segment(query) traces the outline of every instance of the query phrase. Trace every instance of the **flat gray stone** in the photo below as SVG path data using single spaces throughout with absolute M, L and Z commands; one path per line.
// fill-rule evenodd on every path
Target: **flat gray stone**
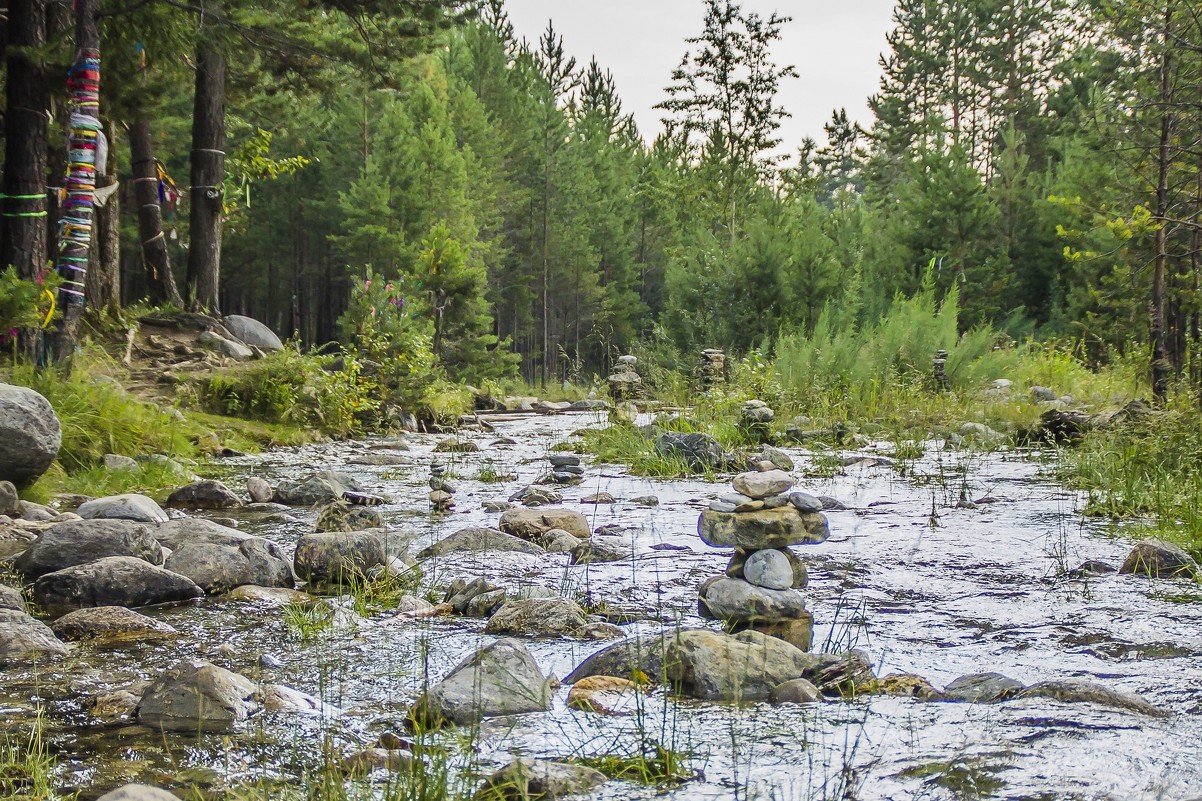
M 204 591 L 188 578 L 134 557 L 113 556 L 42 575 L 33 585 L 33 595 L 36 603 L 51 613 L 63 613 L 76 609 L 103 606 L 139 607 L 162 603 L 190 600 L 202 596 Z
M 122 519 L 148 523 L 162 523 L 169 519 L 165 511 L 152 499 L 144 495 L 131 493 L 94 499 L 83 504 L 75 511 L 82 519 Z
M 758 471 L 742 473 L 735 477 L 732 484 L 736 491 L 753 499 L 761 499 L 788 491 L 795 483 L 793 477 L 781 470 L 771 470 L 763 472 Z
M 28 579 L 35 579 L 42 575 L 110 556 L 123 556 L 134 557 L 156 565 L 163 564 L 163 553 L 152 526 L 128 520 L 110 519 L 72 520 L 56 524 L 46 529 L 14 562 L 15 569 Z
M 743 570 L 743 578 L 752 585 L 771 590 L 788 590 L 794 586 L 794 573 L 793 566 L 785 554 L 777 550 L 761 550 L 753 553 L 746 560 Z
M 753 585 L 744 580 L 722 577 L 707 587 L 704 597 L 705 604 L 714 618 L 730 622 L 752 623 L 757 622 L 772 623 L 803 618 L 807 614 L 802 593 L 792 589 L 777 590 L 767 589 Z

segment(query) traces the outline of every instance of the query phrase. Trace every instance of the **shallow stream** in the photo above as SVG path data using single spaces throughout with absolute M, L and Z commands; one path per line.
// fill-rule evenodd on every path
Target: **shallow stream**
M 882 676 L 896 672 L 921 674 L 939 688 L 961 675 L 995 670 L 1023 682 L 1080 677 L 1141 695 L 1175 714 L 1164 721 L 1090 705 L 1031 699 L 992 705 L 929 703 L 891 696 L 799 706 L 725 706 L 652 696 L 645 716 L 603 717 L 566 708 L 567 686 L 558 691 L 552 712 L 485 722 L 473 745 L 483 768 L 502 766 L 515 753 L 551 757 L 620 753 L 644 736 L 688 753 L 704 777 L 665 791 L 613 780 L 593 798 L 762 799 L 1186 799 L 1202 795 L 1202 597 L 1195 584 L 1112 575 L 1076 581 L 1057 577 L 1087 558 L 1119 563 L 1131 545 L 1081 520 L 1078 495 L 1049 479 L 1050 465 L 1031 454 L 955 452 L 932 443 L 903 478 L 894 467 L 854 465 L 829 478 L 802 478 L 800 488 L 839 499 L 848 509 L 828 512 L 832 537 L 823 545 L 798 547 L 810 570 L 807 605 L 815 618 L 815 649 L 862 648 Z M 290 631 L 279 608 L 207 599 L 204 603 L 150 611 L 182 632 L 176 641 L 105 650 L 85 646 L 49 672 L 7 675 L 0 714 L 14 721 L 30 714 L 32 695 L 48 700 L 47 732 L 67 786 L 83 789 L 85 799 L 124 781 L 229 785 L 258 778 L 294 776 L 317 759 L 327 738 L 343 751 L 400 726 L 425 676 L 437 681 L 486 639 L 480 618 L 441 618 L 416 622 L 340 614 L 334 629 L 306 642 Z M 568 567 L 566 555 L 477 554 L 442 557 L 423 566 L 426 584 L 484 575 L 503 587 L 541 584 L 567 595 L 649 610 L 649 619 L 622 627 L 629 632 L 712 625 L 696 617 L 696 586 L 724 568 L 729 554 L 706 546 L 695 536 L 698 513 L 727 483 L 632 478 L 619 466 L 589 464 L 584 484 L 564 490 L 564 505 L 582 510 L 594 526 L 618 524 L 637 551 L 633 561 Z M 491 433 L 466 434 L 482 451 L 445 457 L 459 484 L 454 514 L 430 515 L 425 486 L 435 436 L 410 435 L 406 451 L 368 440 L 316 446 L 224 461 L 232 476 L 297 477 L 325 466 L 355 474 L 366 488 L 396 500 L 380 509 L 390 526 L 416 532 L 414 551 L 465 526 L 497 524 L 480 502 L 504 499 L 545 472 L 545 455 L 580 427 L 604 425 L 602 416 L 575 414 L 505 420 Z M 264 714 L 238 735 L 164 739 L 135 726 L 96 723 L 80 707 L 80 697 L 147 679 L 184 656 L 201 657 L 261 681 L 279 682 L 319 697 L 344 711 L 335 717 Z M 544 672 L 561 676 L 607 643 L 538 638 L 527 643 Z M 312 526 L 312 513 L 296 509 L 293 523 L 245 515 L 240 528 L 290 547 Z M 489 484 L 474 479 L 486 465 L 518 480 Z M 579 505 L 580 497 L 606 491 L 619 500 L 613 505 Z M 788 449 L 803 476 L 814 455 Z M 656 508 L 627 502 L 647 494 L 660 498 Z M 280 659 L 281 668 L 259 667 L 264 652 Z

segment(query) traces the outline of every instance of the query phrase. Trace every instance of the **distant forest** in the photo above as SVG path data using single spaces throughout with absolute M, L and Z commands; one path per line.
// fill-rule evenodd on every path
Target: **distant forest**
M 691 355 L 705 347 L 769 350 L 780 334 L 811 330 L 830 308 L 851 325 L 869 325 L 925 285 L 958 292 L 962 330 L 989 325 L 1011 337 L 1073 341 L 1096 363 L 1137 348 L 1151 348 L 1156 381 L 1202 369 L 1202 6 L 1181 0 L 900 0 L 867 130 L 835 108 L 822 141 L 780 142 L 782 83 L 815 80 L 768 55 L 786 18 L 752 14 L 730 0 L 698 0 L 696 28 L 663 95 L 661 129 L 638 130 L 604 65 L 567 51 L 552 22 L 537 42 L 517 38 L 500 0 L 474 4 L 442 0 L 142 0 L 100 2 L 101 118 L 110 156 L 99 186 L 121 184 L 97 215 L 87 295 L 92 309 L 141 301 L 253 316 L 310 346 L 350 337 L 342 319 L 355 293 L 377 280 L 455 378 L 475 382 L 519 374 L 532 383 L 571 380 L 603 370 L 638 342 Z M 31 223 L 20 203 L 41 172 L 52 186 L 64 169 L 66 69 L 76 51 L 72 4 L 51 0 L 11 0 L 5 27 L 5 162 L 0 257 L 30 278 L 44 266 L 26 246 L 37 223 L 54 242 L 58 216 Z

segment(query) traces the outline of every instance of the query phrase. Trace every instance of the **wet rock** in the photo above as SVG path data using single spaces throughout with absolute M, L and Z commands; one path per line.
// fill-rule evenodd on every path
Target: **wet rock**
M 659 499 L 655 496 L 650 495 L 646 496 L 641 496 L 630 499 L 629 504 L 651 507 L 655 507 L 659 505 Z
M 158 526 L 153 532 L 160 545 L 173 551 L 190 544 L 200 544 L 236 547 L 254 537 L 238 530 L 203 518 L 188 517 L 169 521 Z
M 722 577 L 718 580 L 705 586 L 703 600 L 714 618 L 729 622 L 750 623 L 771 623 L 802 618 L 807 614 L 804 604 L 804 595 L 793 589 L 773 590 L 753 585 L 745 580 Z
M 126 520 L 76 520 L 56 524 L 45 530 L 14 562 L 15 569 L 28 579 L 35 579 L 42 575 L 110 556 L 124 556 L 137 558 L 156 565 L 163 564 L 162 548 L 154 536 L 151 526 Z
M 364 492 L 355 477 L 349 474 L 327 470 L 315 473 L 301 481 L 283 480 L 275 488 L 272 501 L 293 506 L 298 505 L 309 506 L 339 500 L 345 492 Z
M 794 567 L 783 551 L 769 549 L 754 552 L 747 557 L 743 569 L 743 578 L 752 585 L 771 590 L 788 590 L 794 586 Z
M 56 414 L 47 399 L 30 388 L 0 383 L 0 480 L 11 482 L 19 488 L 32 483 L 48 469 L 56 457 L 61 445 L 61 426 Z
M 399 600 L 396 610 L 399 614 L 406 615 L 420 615 L 428 612 L 434 609 L 434 605 L 425 599 L 412 594 L 405 594 Z
M 0 585 L 0 609 L 8 609 L 23 612 L 27 611 L 25 602 L 20 590 L 10 587 L 4 585 Z
M 581 539 L 587 539 L 591 533 L 586 518 L 578 512 L 562 508 L 542 508 L 532 509 L 511 509 L 501 515 L 499 527 L 502 531 L 526 540 L 533 540 L 553 529 L 562 529 Z
M 811 544 L 824 542 L 830 534 L 826 518 L 820 513 L 803 514 L 791 506 L 745 513 L 729 513 L 704 510 L 698 522 L 698 534 L 707 545 L 718 547 L 732 547 L 754 550 L 784 547 L 797 544 Z
M 9 481 L 0 481 L 0 515 L 6 515 L 12 517 L 19 517 L 21 512 L 20 499 L 15 485 Z
M 569 553 L 582 544 L 582 541 L 570 533 L 561 529 L 552 529 L 544 534 L 538 539 L 538 543 L 549 553 Z
M 794 479 L 787 473 L 780 470 L 771 470 L 766 472 L 753 472 L 741 473 L 734 478 L 732 485 L 736 491 L 753 499 L 760 499 L 786 492 L 793 487 Z
M 538 759 L 523 759 L 516 760 L 501 770 L 488 777 L 476 797 L 479 801 L 494 800 L 527 801 L 531 799 L 542 799 L 546 801 L 587 794 L 607 781 L 607 777 L 599 771 L 582 765 Z
M 619 626 L 606 622 L 598 621 L 588 623 L 582 628 L 575 633 L 575 637 L 579 639 L 592 641 L 618 639 L 624 638 L 626 634 Z
M 508 499 L 513 503 L 520 503 L 526 506 L 542 506 L 560 503 L 563 496 L 558 492 L 547 487 L 531 485 L 514 492 Z
M 306 593 L 292 589 L 277 587 L 264 587 L 253 585 L 246 585 L 234 588 L 222 597 L 226 600 L 255 602 L 274 606 L 307 605 L 315 603 L 317 599 Z
M 1106 575 L 1118 572 L 1118 568 L 1104 562 L 1096 560 L 1087 560 L 1076 568 L 1068 572 L 1070 576 L 1079 577 Z
M 582 711 L 605 715 L 620 715 L 633 713 L 637 707 L 639 695 L 642 691 L 639 685 L 628 679 L 610 676 L 591 676 L 582 679 L 574 684 L 568 694 L 566 703 L 568 707 Z
M 411 772 L 414 758 L 410 751 L 398 749 L 388 749 L 377 747 L 371 747 L 360 750 L 340 761 L 340 768 L 344 773 L 352 775 L 361 775 L 375 771 L 384 771 L 394 773 L 406 773 Z
M 166 504 L 170 508 L 179 508 L 193 510 L 215 510 L 241 507 L 243 502 L 224 483 L 214 480 L 200 480 L 175 490 L 168 498 Z
M 1181 577 L 1195 577 L 1198 572 L 1198 566 L 1194 559 L 1180 547 L 1159 539 L 1149 539 L 1137 543 L 1128 555 L 1120 569 L 1119 573 L 1143 575 L 1154 578 Z
M 228 331 L 244 344 L 265 351 L 281 351 L 285 348 L 278 336 L 266 325 L 252 318 L 239 315 L 226 315 L 222 321 Z
M 118 720 L 132 718 L 144 687 L 135 692 L 129 689 L 124 689 L 92 695 L 86 699 L 83 706 L 91 716 L 107 720 Z
M 1076 679 L 1040 682 L 1030 686 L 1017 694 L 1017 698 L 1048 698 L 1065 703 L 1090 703 L 1159 718 L 1166 718 L 1172 716 L 1168 711 L 1155 706 L 1137 694 L 1111 689 L 1097 683 Z
M 567 676 L 564 681 L 573 684 L 592 676 L 613 676 L 632 679 L 638 682 L 658 682 L 663 678 L 666 643 L 673 634 L 641 637 L 636 636 L 604 648 L 588 657 Z
M 698 433 L 683 433 L 666 431 L 659 434 L 655 441 L 654 446 L 657 453 L 663 456 L 683 459 L 694 470 L 718 469 L 726 465 L 730 458 L 717 441 L 709 435 Z
M 482 618 L 491 616 L 501 605 L 505 603 L 508 597 L 506 590 L 502 589 L 498 589 L 476 595 L 467 602 L 464 612 L 467 616 L 478 617 Z
M 767 699 L 773 704 L 801 704 L 821 701 L 823 697 L 819 689 L 811 682 L 803 678 L 798 678 L 783 683 L 773 688 Z
M 501 635 L 545 636 L 571 636 L 584 627 L 587 622 L 583 609 L 575 602 L 562 598 L 545 598 L 547 599 L 507 600 L 492 614 L 485 628 L 485 633 Z
M 35 602 L 48 611 L 61 614 L 75 609 L 102 606 L 140 607 L 161 603 L 190 600 L 202 596 L 204 591 L 188 578 L 134 557 L 113 556 L 46 574 L 37 579 L 32 589 Z
M 588 540 L 578 542 L 570 552 L 569 563 L 573 565 L 581 564 L 613 562 L 633 558 L 633 551 L 631 546 L 626 540 L 616 537 L 593 537 Z
M 246 479 L 246 485 L 248 494 L 254 503 L 267 503 L 271 502 L 274 495 L 274 491 L 269 483 L 260 477 L 252 476 Z
M 66 656 L 68 652 L 67 647 L 57 639 L 51 629 L 22 611 L 0 608 L 0 668 L 47 663 Z
M 878 681 L 876 691 L 884 695 L 908 697 L 927 702 L 943 700 L 942 694 L 923 677 L 912 674 L 898 673 L 886 676 Z
M 780 639 L 801 650 L 807 652 L 811 650 L 813 638 L 813 616 L 808 612 L 795 619 L 769 623 L 762 622 L 748 623 L 737 622 L 728 624 L 730 633 L 737 633 L 749 630 L 768 636 Z
M 583 497 L 580 501 L 581 504 L 592 504 L 596 505 L 605 504 L 614 504 L 616 500 L 613 495 L 605 492 L 601 492 Z
M 298 542 L 294 558 L 294 567 L 297 577 L 311 584 L 326 585 L 338 585 L 365 575 L 371 568 L 385 565 L 385 553 L 380 538 L 373 532 L 330 532 L 305 534 Z
M 384 524 L 380 513 L 372 507 L 351 503 L 344 500 L 337 500 L 329 503 L 319 509 L 315 526 L 315 532 L 341 532 L 362 531 L 381 528 Z
M 480 448 L 476 443 L 470 440 L 460 440 L 452 438 L 438 442 L 433 449 L 435 453 L 472 453 L 479 452 Z
M 83 504 L 75 511 L 82 519 L 121 519 L 147 523 L 162 523 L 169 519 L 165 511 L 151 498 L 138 494 L 125 494 L 94 499 Z
M 495 529 L 480 527 L 471 527 L 462 529 L 419 552 L 418 558 L 425 559 L 457 552 L 519 552 L 537 556 L 545 553 L 544 549 L 536 544 Z
M 796 491 L 788 494 L 788 500 L 799 512 L 806 513 L 815 513 L 823 511 L 827 507 L 823 500 L 817 497 L 801 491 Z
M 142 784 L 127 784 L 101 796 L 97 801 L 179 801 L 177 796 L 165 790 Z
M 414 705 L 410 715 L 419 723 L 434 726 L 444 723 L 470 724 L 485 718 L 549 710 L 551 703 L 550 681 L 545 677 L 526 648 L 514 640 L 502 639 L 485 646 L 457 666 L 440 682 L 429 689 Z
M 283 667 L 283 661 L 277 657 L 269 653 L 262 653 L 259 657 L 258 663 L 260 667 L 267 669 L 278 669 Z
M 698 699 L 734 702 L 766 699 L 774 688 L 788 681 L 814 673 L 829 662 L 829 658 L 807 654 L 782 640 L 747 630 L 734 636 L 708 630 L 684 630 L 666 640 L 665 669 L 667 677 L 684 695 Z
M 235 546 L 200 543 L 187 543 L 172 552 L 164 564 L 164 568 L 188 577 L 209 594 L 219 594 L 244 585 L 291 588 L 295 582 L 291 567 L 278 545 L 265 539 L 249 538 Z
M 483 501 L 480 507 L 485 511 L 491 513 L 501 513 L 513 507 L 512 503 L 501 501 Z
M 1025 689 L 1025 684 L 995 672 L 988 672 L 959 677 L 944 688 L 942 696 L 945 700 L 970 703 L 994 703 L 1012 698 Z
M 178 633 L 173 627 L 124 607 L 110 606 L 80 609 L 65 615 L 53 622 L 51 629 L 58 638 L 65 641 L 76 641 L 102 638 L 108 640 L 148 640 L 174 636 Z
M 461 580 L 452 583 L 447 592 L 445 601 L 455 613 L 462 615 L 467 614 L 470 603 L 477 597 L 496 591 L 498 588 L 483 578 L 477 578 L 469 582 L 465 582 Z
M 268 711 L 287 712 L 310 715 L 336 716 L 342 713 L 340 709 L 326 704 L 316 697 L 284 685 L 278 684 L 264 684 L 260 689 L 263 708 Z
M 183 661 L 168 670 L 148 687 L 136 709 L 136 717 L 141 724 L 167 731 L 190 732 L 218 732 L 229 731 L 258 711 L 259 688 L 246 677 L 205 662 Z
M 807 677 L 826 695 L 850 698 L 873 691 L 877 685 L 877 680 L 867 656 L 857 649 L 842 654 L 826 656 L 828 663 Z
M 767 445 L 762 445 L 756 457 L 757 461 L 765 461 L 770 463 L 775 468 L 787 473 L 795 469 L 795 464 L 792 458 L 785 452 L 777 448 Z

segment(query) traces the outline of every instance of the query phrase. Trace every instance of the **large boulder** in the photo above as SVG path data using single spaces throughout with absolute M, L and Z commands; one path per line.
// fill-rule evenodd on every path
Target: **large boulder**
M 744 580 L 724 577 L 707 585 L 702 600 L 713 618 L 730 622 L 747 623 L 773 623 L 806 617 L 804 596 L 800 591 L 792 589 L 774 590 L 756 586 Z
M 276 544 L 261 538 L 249 538 L 236 545 L 187 543 L 173 551 L 164 564 L 164 568 L 188 577 L 209 594 L 223 593 L 243 585 L 291 588 L 295 582 L 293 572 L 289 562 Z
M 294 557 L 295 574 L 301 579 L 311 584 L 324 585 L 340 585 L 365 575 L 371 568 L 385 564 L 386 556 L 380 537 L 373 531 L 357 532 L 328 532 L 312 533 L 302 536 L 298 542 Z
M 42 575 L 34 584 L 33 593 L 36 603 L 51 613 L 60 614 L 76 609 L 103 606 L 139 607 L 161 603 L 191 600 L 205 594 L 191 579 L 134 557 L 113 556 Z
M 419 552 L 418 558 L 424 559 L 456 552 L 518 552 L 537 556 L 545 553 L 544 549 L 535 544 L 495 529 L 480 527 L 469 527 L 458 531 Z
M 92 520 L 71 520 L 56 524 L 45 530 L 14 562 L 15 569 L 28 579 L 35 579 L 42 575 L 107 557 L 118 556 L 134 557 L 155 565 L 163 564 L 163 551 L 150 526 L 133 521 L 96 519 Z
M 609 676 L 656 683 L 662 680 L 664 671 L 664 657 L 667 644 L 674 634 L 643 637 L 635 636 L 604 648 L 588 657 L 565 678 L 565 683 L 576 683 L 583 679 L 596 676 Z
M 166 504 L 169 507 L 194 510 L 215 510 L 240 507 L 243 502 L 224 483 L 214 480 L 200 480 L 175 490 L 168 498 Z
M 157 523 L 166 522 L 169 518 L 165 511 L 152 499 L 144 495 L 136 494 L 124 494 L 94 499 L 86 502 L 75 511 L 82 519 L 120 519 L 148 523 Z
M 0 609 L 9 609 L 23 612 L 27 611 L 25 602 L 20 590 L 4 585 L 0 585 Z
M 667 431 L 659 434 L 655 440 L 654 445 L 656 452 L 663 456 L 681 459 L 693 470 L 721 469 L 730 462 L 730 457 L 713 437 L 700 433 L 684 433 Z
M 253 536 L 240 531 L 203 518 L 189 517 L 172 520 L 161 524 L 154 529 L 154 535 L 162 546 L 174 551 L 188 544 L 205 544 L 237 547 L 244 542 L 253 539 Z
M 124 607 L 111 606 L 80 609 L 67 614 L 54 621 L 50 629 L 63 641 L 74 641 L 96 639 L 132 641 L 136 640 L 159 639 L 176 635 L 177 631 L 169 625 Z
M 519 508 L 511 509 L 503 513 L 500 519 L 499 528 L 504 532 L 525 540 L 536 540 L 553 529 L 561 529 L 581 539 L 587 539 L 591 533 L 587 520 L 581 513 L 564 508 L 554 507 L 540 507 L 536 508 Z
M 190 732 L 227 732 L 259 710 L 259 688 L 246 677 L 205 662 L 184 661 L 168 670 L 146 690 L 135 711 L 139 723 L 166 731 Z
M 341 499 L 345 492 L 363 492 L 363 488 L 353 475 L 328 470 L 315 473 L 302 481 L 288 480 L 281 481 L 275 489 L 273 501 L 288 505 L 298 505 L 309 506 Z
M 264 351 L 280 351 L 284 349 L 284 345 L 280 339 L 272 330 L 262 323 L 252 318 L 239 315 L 227 315 L 222 321 L 229 332 L 248 346 L 256 347 Z
M 665 669 L 667 677 L 682 694 L 694 698 L 735 702 L 767 699 L 775 687 L 798 678 L 811 678 L 836 659 L 828 656 L 808 654 L 782 640 L 752 631 L 745 631 L 733 636 L 709 630 L 684 630 L 668 640 L 665 653 Z
M 57 639 L 51 629 L 22 611 L 0 608 L 0 668 L 49 662 L 62 657 L 68 653 L 67 647 Z
M 826 541 L 830 533 L 826 517 L 820 513 L 803 513 L 790 504 L 781 507 L 749 512 L 722 512 L 711 509 L 704 510 L 698 520 L 698 535 L 707 545 L 718 547 L 733 547 L 749 550 L 772 549 L 801 544 L 814 544 Z
M 584 611 L 577 603 L 568 599 L 558 597 L 505 601 L 490 617 L 485 629 L 485 633 L 502 635 L 551 636 L 569 636 L 581 630 L 588 623 Z
M 414 719 L 423 725 L 436 726 L 444 723 L 471 724 L 485 718 L 549 710 L 551 706 L 550 682 L 543 674 L 527 649 L 515 640 L 502 639 L 485 646 L 456 666 L 444 680 L 429 688 L 415 703 L 411 713 Z
M 21 501 L 17 490 L 14 484 L 10 481 L 4 480 L 0 480 L 0 515 L 11 517 L 21 517 Z
M 0 383 L 0 480 L 10 481 L 18 487 L 27 486 L 41 476 L 52 464 L 61 446 L 61 425 L 50 403 L 40 394 L 29 388 Z

